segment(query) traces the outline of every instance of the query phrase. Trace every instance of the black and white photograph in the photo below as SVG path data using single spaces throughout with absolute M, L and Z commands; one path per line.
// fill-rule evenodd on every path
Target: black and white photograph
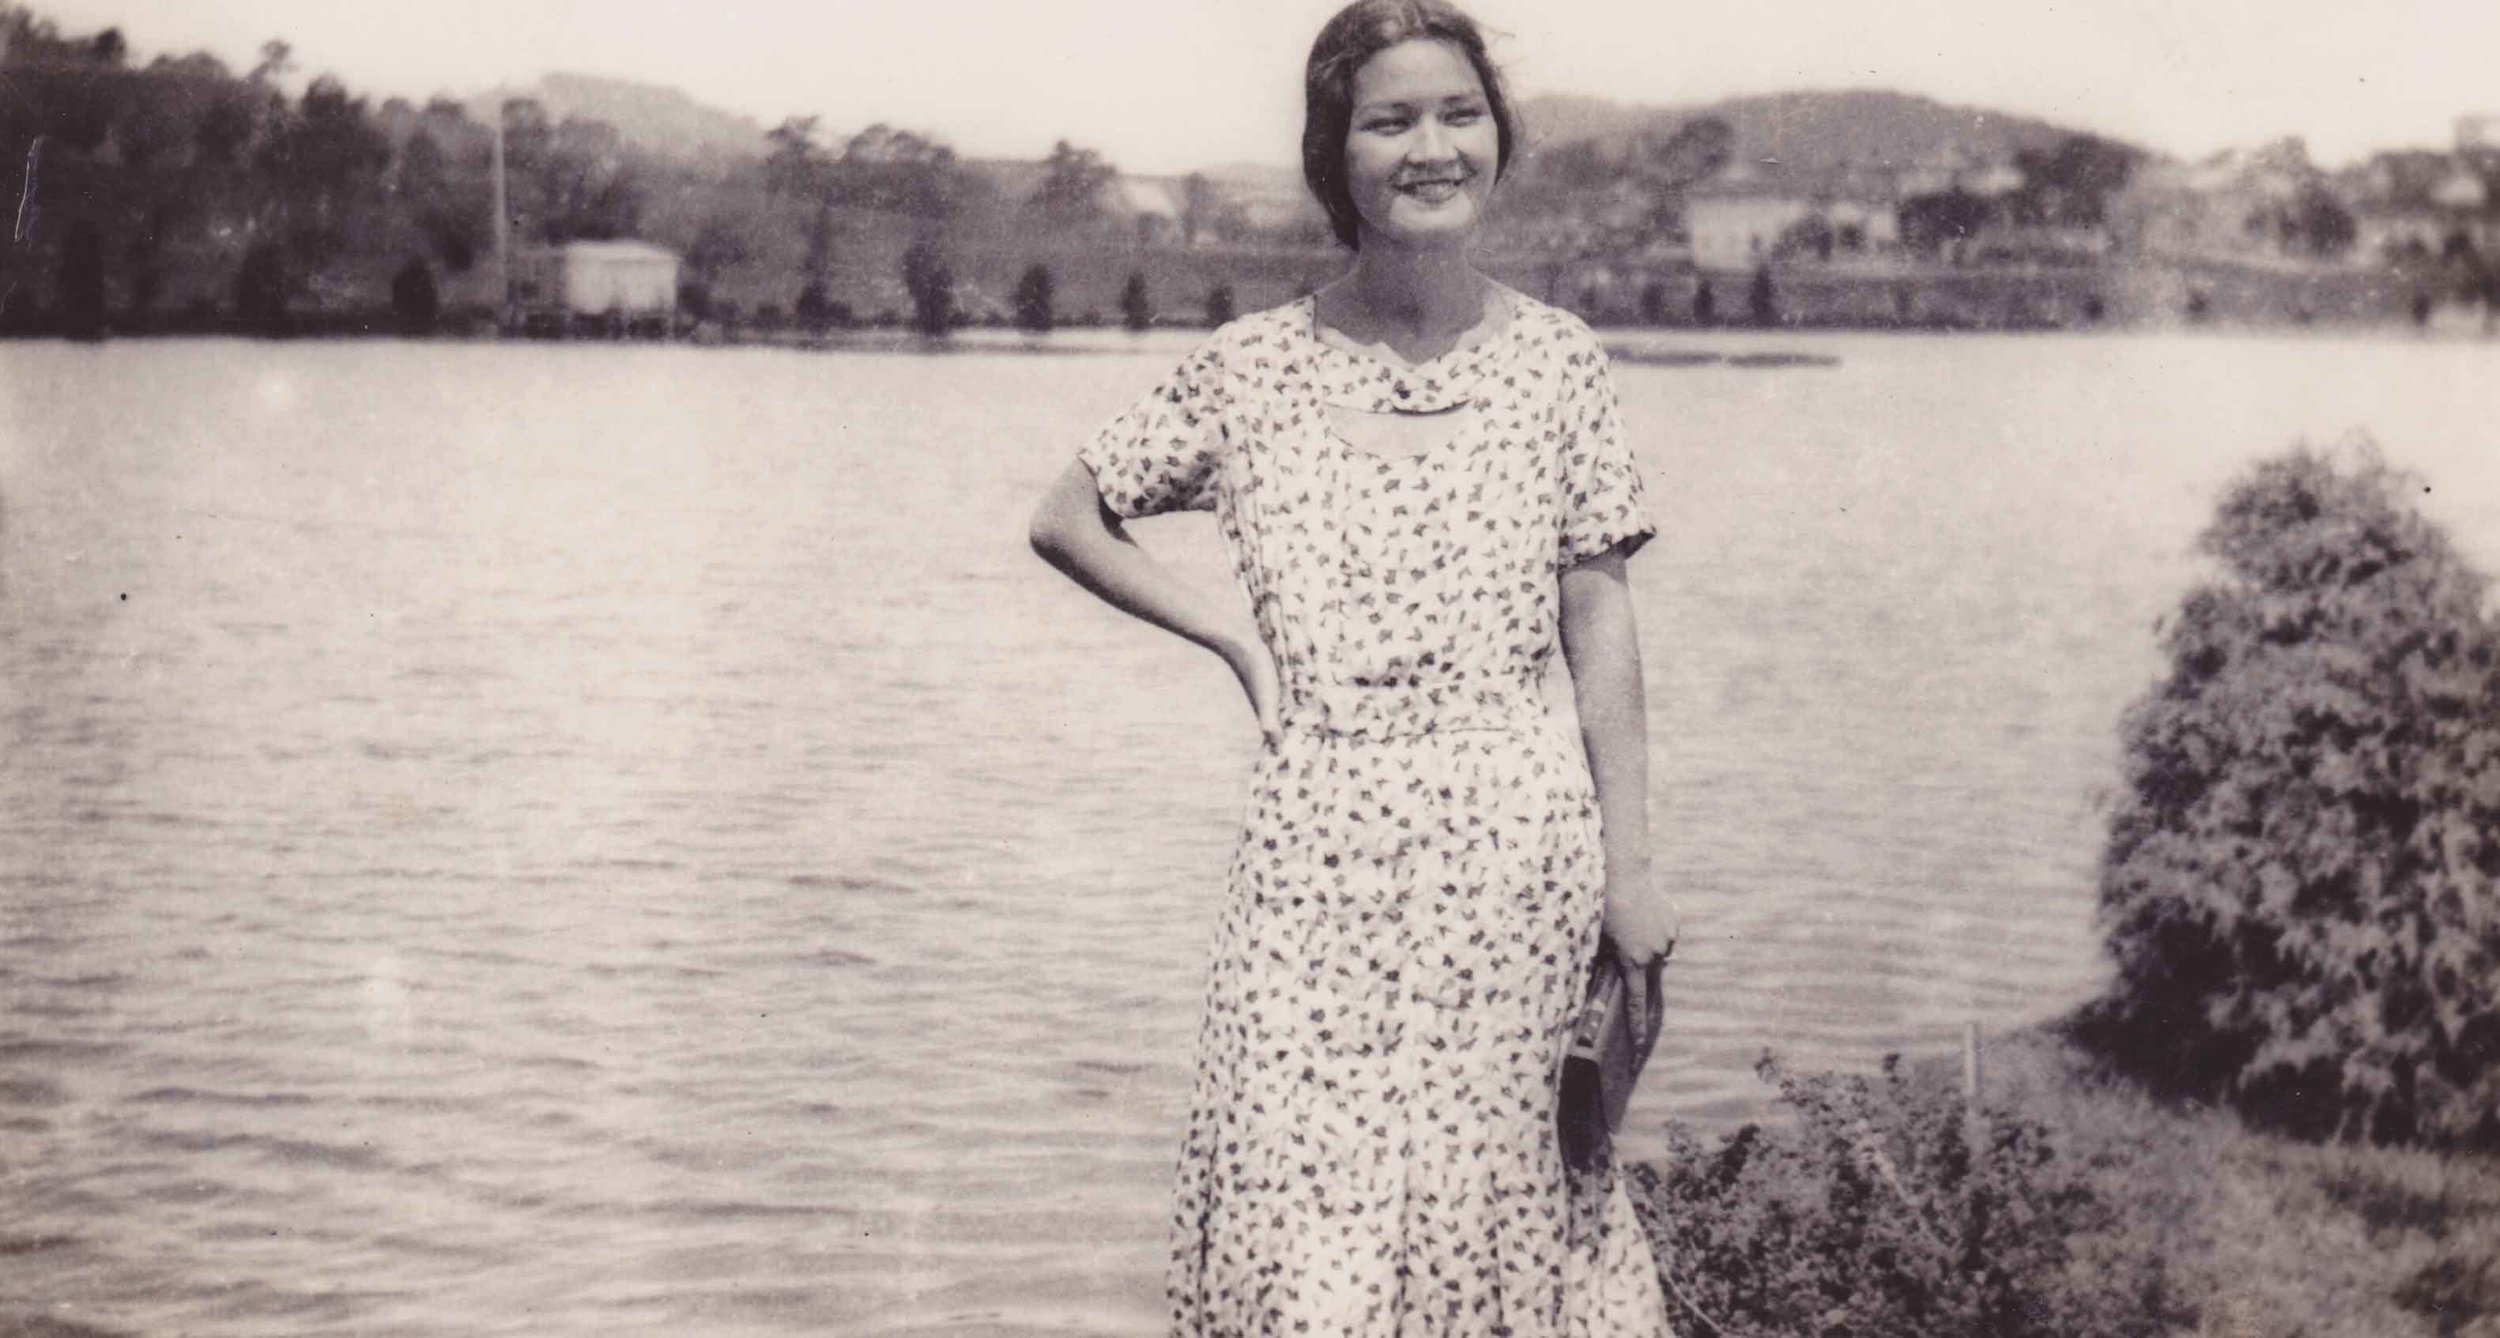
M 2500 7 L 2460 0 L 1700 0 L 431 0 L 0 0 L 0 1333 L 3 1338 L 2500 1338 L 2500 167 Z

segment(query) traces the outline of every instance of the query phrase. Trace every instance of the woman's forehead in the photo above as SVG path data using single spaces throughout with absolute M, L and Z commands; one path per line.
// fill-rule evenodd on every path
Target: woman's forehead
M 1358 106 L 1376 103 L 1422 103 L 1483 94 L 1482 83 L 1465 53 L 1453 43 L 1433 38 L 1410 38 L 1383 49 L 1360 67 L 1352 83 L 1352 101 Z

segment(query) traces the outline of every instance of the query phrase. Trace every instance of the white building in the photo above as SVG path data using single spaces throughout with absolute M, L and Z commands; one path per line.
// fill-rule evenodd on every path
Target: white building
M 517 258 L 512 279 L 512 300 L 524 311 L 574 317 L 661 317 L 675 312 L 680 260 L 674 252 L 638 241 L 577 241 L 527 252 Z

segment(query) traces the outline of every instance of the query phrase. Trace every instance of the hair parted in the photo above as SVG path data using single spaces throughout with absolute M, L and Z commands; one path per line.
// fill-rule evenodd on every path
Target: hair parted
M 1325 211 L 1335 236 L 1349 248 L 1359 248 L 1359 218 L 1344 173 L 1345 149 L 1352 122 L 1354 79 L 1362 67 L 1382 50 L 1412 39 L 1445 41 L 1461 50 L 1482 83 L 1499 138 L 1495 180 L 1509 169 L 1521 135 L 1499 71 L 1474 20 L 1446 0 L 1356 0 L 1334 15 L 1315 38 L 1305 72 L 1305 120 L 1301 149 L 1304 180 Z

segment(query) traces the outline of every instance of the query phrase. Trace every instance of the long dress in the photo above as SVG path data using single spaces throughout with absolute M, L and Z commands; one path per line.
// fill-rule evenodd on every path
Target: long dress
M 1602 347 L 1576 317 L 1523 297 L 1489 338 L 1408 369 L 1326 341 L 1308 298 L 1228 324 L 1081 451 L 1107 507 L 1121 516 L 1210 508 L 1282 680 L 1281 738 L 1259 756 L 1213 947 L 1191 1119 L 1178 1172 L 1169 1291 L 1174 1333 L 1189 1335 L 1655 1335 L 1667 1332 L 1656 1268 L 1618 1175 L 1567 1173 L 1554 1136 L 1555 1079 L 1565 1028 L 1598 940 L 1604 881 L 1594 789 L 1578 738 L 1548 714 L 1539 682 L 1559 644 L 1559 573 L 1571 564 L 1652 535 Z M 1447 410 L 1452 435 L 1417 456 L 1365 455 L 1329 426 L 1328 403 L 1374 412 Z

